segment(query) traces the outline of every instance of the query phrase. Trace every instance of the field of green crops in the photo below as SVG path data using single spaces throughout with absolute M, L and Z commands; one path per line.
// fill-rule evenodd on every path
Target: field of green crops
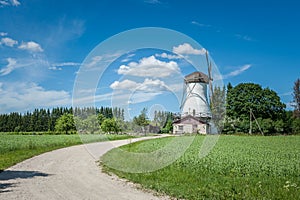
M 197 136 L 190 147 L 183 156 L 169 166 L 154 172 L 144 173 L 127 173 L 110 168 L 105 165 L 108 160 L 116 159 L 115 149 L 109 152 L 102 157 L 102 163 L 105 171 L 113 172 L 119 176 L 140 184 L 144 187 L 178 198 L 189 199 L 300 199 L 300 136 L 276 136 L 272 137 L 252 136 L 221 136 L 212 151 L 205 158 L 199 159 L 199 151 L 205 136 Z M 140 142 L 122 147 L 123 150 L 134 152 L 150 152 L 158 149 L 162 147 L 173 140 L 173 138 L 164 138 L 153 140 Z M 125 167 L 132 164 L 124 162 L 121 164 Z
M 80 138 L 78 134 L 70 135 L 13 135 L 2 133 L 4 134 L 0 134 L 0 171 L 5 169 L 15 164 L 33 156 L 49 151 L 56 149 L 65 147 L 84 143 L 97 142 L 108 140 L 126 139 L 130 136 L 126 135 L 81 135 Z

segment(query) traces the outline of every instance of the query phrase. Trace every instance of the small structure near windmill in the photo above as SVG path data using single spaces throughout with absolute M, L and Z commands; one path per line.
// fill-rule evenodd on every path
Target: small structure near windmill
M 207 94 L 207 84 L 211 85 L 211 81 L 210 68 L 209 69 L 209 77 L 205 74 L 201 72 L 197 71 L 185 76 L 184 83 L 184 88 L 181 106 L 180 118 L 173 122 L 173 134 L 196 133 L 205 134 L 209 133 L 209 122 L 211 118 L 211 113 L 208 99 Z

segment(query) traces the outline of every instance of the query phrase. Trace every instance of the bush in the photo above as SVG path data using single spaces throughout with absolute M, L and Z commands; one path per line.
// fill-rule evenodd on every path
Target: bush
M 292 130 L 294 134 L 300 134 L 300 118 L 297 118 L 293 120 L 292 125 Z

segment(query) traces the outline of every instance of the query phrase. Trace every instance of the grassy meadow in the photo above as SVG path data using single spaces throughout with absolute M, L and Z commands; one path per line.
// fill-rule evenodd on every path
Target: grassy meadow
M 198 155 L 201 146 L 205 136 L 197 136 L 184 155 L 170 165 L 157 171 L 145 173 L 127 173 L 109 168 L 105 163 L 112 159 L 118 159 L 115 153 L 116 149 L 111 150 L 101 158 L 103 167 L 105 171 L 112 172 L 123 178 L 129 179 L 130 181 L 141 184 L 145 188 L 152 189 L 179 199 L 282 199 L 300 199 L 300 136 L 274 136 L 270 137 L 254 136 L 225 136 L 221 135 L 216 145 L 206 157 L 200 159 Z M 121 147 L 123 150 L 133 152 L 152 152 L 164 146 L 173 140 L 173 137 L 164 138 L 134 143 Z M 122 166 L 131 165 L 130 160 L 127 163 L 123 161 Z
M 45 152 L 61 148 L 85 143 L 98 142 L 109 140 L 127 139 L 131 136 L 125 135 L 80 135 L 76 134 L 72 135 L 17 135 L 5 133 L 0 133 L 0 171 L 1 171 L 17 163 L 34 156 Z

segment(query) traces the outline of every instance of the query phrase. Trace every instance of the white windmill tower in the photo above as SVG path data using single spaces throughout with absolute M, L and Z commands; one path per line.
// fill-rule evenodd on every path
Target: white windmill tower
M 182 100 L 180 110 L 181 108 L 181 114 L 180 119 L 173 121 L 173 133 L 177 134 L 188 133 L 201 133 L 205 134 L 211 132 L 211 127 L 212 123 L 210 122 L 212 118 L 212 112 L 211 114 L 210 104 L 212 100 L 213 88 L 212 90 L 211 62 L 209 62 L 208 53 L 206 53 L 206 57 L 208 66 L 208 76 L 201 72 L 197 71 L 185 76 L 184 81 L 184 86 Z M 210 94 L 208 100 L 208 84 L 209 86 Z
M 181 105 L 181 118 L 188 116 L 188 115 L 199 118 L 210 118 L 211 116 L 210 108 L 208 99 L 207 94 L 207 85 L 208 85 L 210 81 L 208 76 L 201 72 L 197 71 L 185 76 L 184 82 L 184 86 L 183 97 Z

